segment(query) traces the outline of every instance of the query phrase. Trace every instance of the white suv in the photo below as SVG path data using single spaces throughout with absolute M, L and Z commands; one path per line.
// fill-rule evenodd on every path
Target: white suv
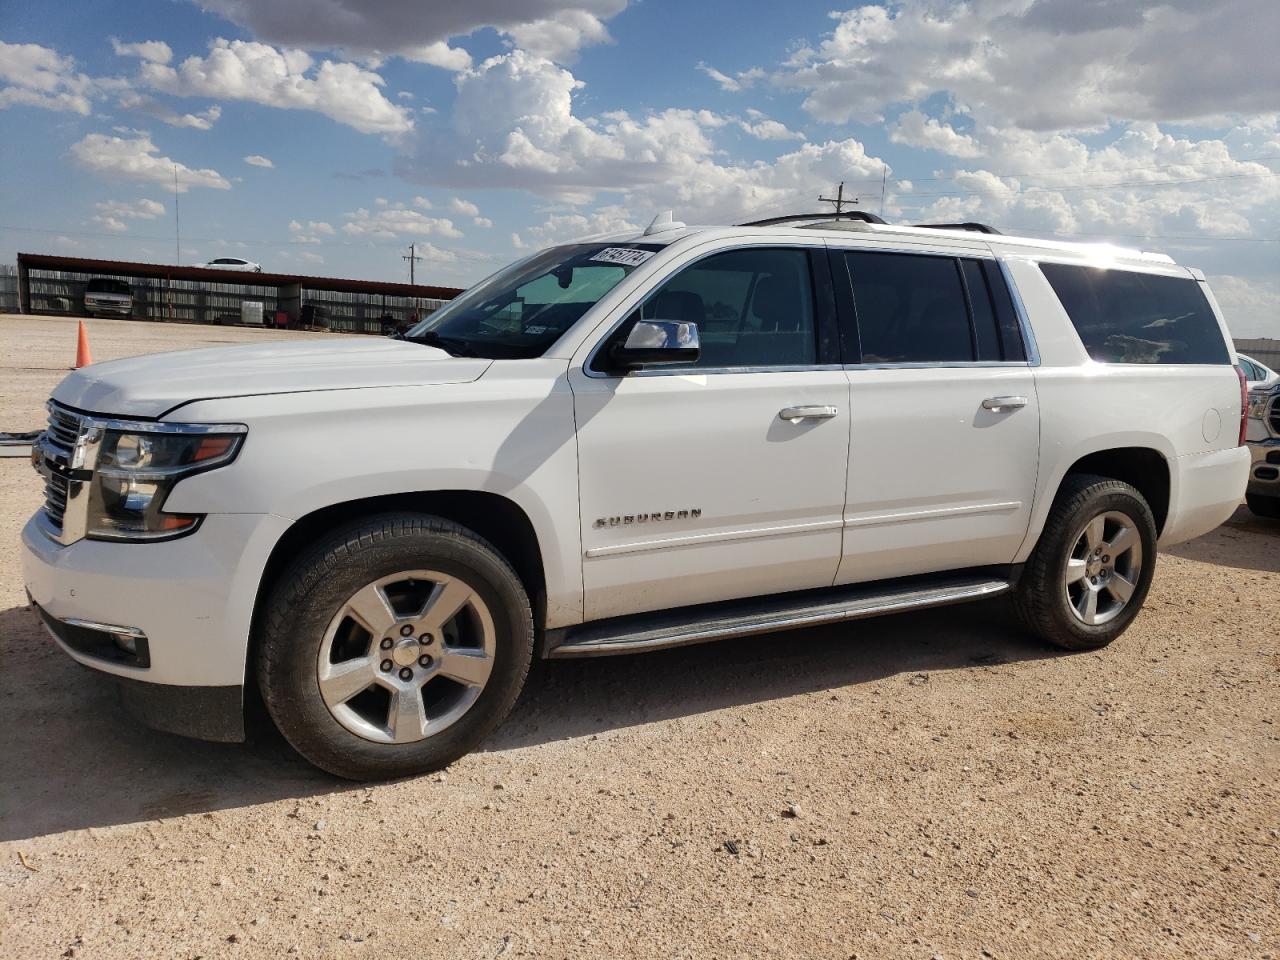
M 646 230 L 546 249 L 488 278 L 398 339 L 306 340 L 175 353 L 97 364 L 68 375 L 52 396 L 50 424 L 35 452 L 48 500 L 23 531 L 26 582 L 36 611 L 70 657 L 120 679 L 126 703 L 152 726 L 201 737 L 241 739 L 246 687 L 256 684 L 274 721 L 304 757 L 352 779 L 399 776 L 440 767 L 474 747 L 508 714 L 534 657 L 581 657 L 641 651 L 1008 594 L 1030 632 L 1069 649 L 1102 648 L 1135 618 L 1151 584 L 1157 549 L 1210 531 L 1235 510 L 1246 487 L 1251 455 L 1241 445 L 1242 389 L 1225 325 L 1203 275 L 1156 254 L 1003 236 L 975 225 L 900 227 L 860 214 L 698 229 L 659 219 Z

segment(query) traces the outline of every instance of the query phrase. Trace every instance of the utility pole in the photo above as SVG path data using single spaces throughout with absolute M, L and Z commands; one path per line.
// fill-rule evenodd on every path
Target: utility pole
M 857 197 L 847 200 L 843 196 L 844 183 L 842 180 L 839 184 L 836 198 L 832 198 L 820 196 L 817 198 L 821 202 L 828 202 L 834 204 L 835 208 L 835 212 L 838 216 L 842 212 L 845 204 L 855 205 L 859 202 Z
M 174 163 L 174 196 L 175 218 L 175 264 L 180 265 L 181 254 L 180 253 L 180 233 L 179 200 L 178 165 Z
M 408 261 L 410 274 L 410 285 L 416 287 L 415 274 L 415 262 L 424 259 L 416 254 L 416 244 L 411 242 L 409 255 L 402 255 L 402 259 Z M 416 323 L 419 318 L 420 310 L 420 302 L 415 289 L 413 321 Z
M 887 164 L 882 164 L 882 184 L 880 202 L 880 208 L 879 215 L 883 218 L 884 212 L 885 198 L 887 179 Z

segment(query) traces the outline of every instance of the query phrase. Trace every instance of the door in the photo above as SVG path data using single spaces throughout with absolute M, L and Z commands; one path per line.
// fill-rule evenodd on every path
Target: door
M 845 583 L 1013 562 L 1028 528 L 1038 467 L 1039 419 L 1035 386 L 1018 316 L 997 262 L 975 258 L 858 250 L 832 257 L 846 266 L 849 286 L 841 287 L 842 320 L 853 327 L 848 340 L 859 345 L 861 362 L 847 366 L 851 383 L 851 440 L 843 551 L 837 582 Z
M 738 248 L 709 254 L 677 269 L 571 374 L 578 434 L 585 611 L 588 619 L 830 585 L 839 563 L 849 437 L 848 378 L 836 359 L 834 312 L 827 261 L 822 247 L 802 248 Z M 608 371 L 607 350 L 639 317 L 697 323 L 703 352 L 696 365 L 619 374 Z

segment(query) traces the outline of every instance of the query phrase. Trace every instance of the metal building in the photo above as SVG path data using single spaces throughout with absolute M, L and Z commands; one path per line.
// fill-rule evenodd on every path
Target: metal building
M 17 259 L 18 310 L 30 314 L 85 315 L 84 290 L 92 279 L 114 279 L 127 284 L 132 297 L 131 318 L 215 324 L 241 322 L 245 303 L 260 304 L 264 324 L 273 325 L 281 321 L 297 327 L 305 318 L 335 331 L 380 333 L 385 319 L 399 326 L 433 311 L 463 291 L 453 287 L 273 273 L 253 273 L 201 267 L 128 262 L 19 252 Z

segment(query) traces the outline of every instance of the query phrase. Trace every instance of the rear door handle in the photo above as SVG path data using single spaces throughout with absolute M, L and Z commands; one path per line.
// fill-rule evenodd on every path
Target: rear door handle
M 984 409 L 997 412 L 1025 407 L 1028 403 L 1028 398 L 1020 396 L 999 396 L 986 399 L 981 403 Z
M 838 416 L 838 407 L 828 405 L 814 405 L 812 406 L 790 406 L 782 409 L 778 415 L 779 419 L 794 423 L 807 419 L 830 419 Z

